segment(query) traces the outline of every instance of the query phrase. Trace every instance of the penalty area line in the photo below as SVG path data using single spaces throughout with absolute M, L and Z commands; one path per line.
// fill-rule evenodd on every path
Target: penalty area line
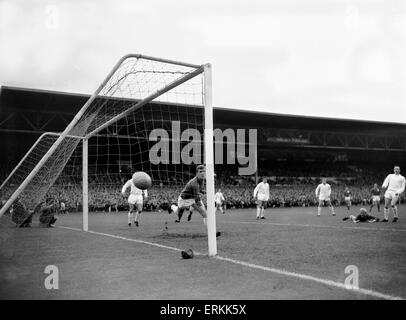
M 386 300 L 404 300 L 404 298 L 381 293 L 376 291 L 361 288 L 349 287 L 342 283 L 315 277 L 307 275 L 274 268 L 267 267 L 246 262 L 217 255 L 211 258 L 221 261 L 223 261 L 239 265 L 250 268 L 269 272 L 281 275 L 319 283 L 326 285 L 346 290 L 351 292 L 358 293 Z M 116 239 L 144 244 L 174 251 L 180 252 L 183 250 L 178 248 L 147 241 L 123 237 L 121 236 L 93 231 L 83 231 L 82 229 L 62 226 L 57 226 L 57 228 L 89 233 L 91 234 L 108 237 Z M 194 255 L 208 256 L 205 254 L 194 251 Z

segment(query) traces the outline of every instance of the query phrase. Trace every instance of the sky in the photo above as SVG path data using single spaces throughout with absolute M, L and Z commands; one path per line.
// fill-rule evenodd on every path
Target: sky
M 211 63 L 213 68 L 213 105 L 218 107 L 312 116 L 385 121 L 406 123 L 406 1 L 402 0 L 243 0 L 120 0 L 116 1 L 62 0 L 0 0 L 0 85 L 90 94 L 95 90 L 119 58 L 128 53 L 137 53 L 198 64 Z

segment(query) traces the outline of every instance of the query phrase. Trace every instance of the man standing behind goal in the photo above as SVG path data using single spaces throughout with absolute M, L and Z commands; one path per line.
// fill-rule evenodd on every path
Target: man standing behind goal
M 270 196 L 270 190 L 269 185 L 267 182 L 267 178 L 265 177 L 264 176 L 262 182 L 259 183 L 254 190 L 253 196 L 257 201 L 257 210 L 256 219 L 265 219 L 264 215 L 264 211 L 269 200 Z
M 315 191 L 316 197 L 318 197 L 318 211 L 317 216 L 320 216 L 323 204 L 325 203 L 331 208 L 331 212 L 334 217 L 335 215 L 334 208 L 332 205 L 330 197 L 331 193 L 331 186 L 326 182 L 326 178 L 322 178 L 322 183 L 318 185 Z
M 386 188 L 385 196 L 384 214 L 384 218 L 381 222 L 388 222 L 389 204 L 391 205 L 394 217 L 392 222 L 398 222 L 398 213 L 396 205 L 400 195 L 405 189 L 405 178 L 400 173 L 400 167 L 395 165 L 394 170 L 394 174 L 389 174 L 384 181 L 381 188 Z
M 143 202 L 145 198 L 145 201 L 148 195 L 147 190 L 142 190 L 136 187 L 132 179 L 129 179 L 124 185 L 121 191 L 122 195 L 125 196 L 125 193 L 128 188 L 131 188 L 129 197 L 128 198 L 129 207 L 128 220 L 128 225 L 131 226 L 132 221 L 137 227 L 139 226 L 139 222 L 138 221 L 139 215 L 142 211 L 143 207 Z M 133 214 L 134 210 L 135 208 L 135 219 Z

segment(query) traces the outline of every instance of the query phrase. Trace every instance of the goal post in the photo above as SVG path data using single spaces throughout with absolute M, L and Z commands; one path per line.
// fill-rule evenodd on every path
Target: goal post
M 122 138 L 130 158 L 136 153 L 133 158 L 140 162 L 136 169 L 152 173 L 154 182 L 172 175 L 186 177 L 191 165 L 178 164 L 171 169 L 154 166 L 146 161 L 147 152 L 148 134 L 160 126 L 167 127 L 169 122 L 177 122 L 179 130 L 191 127 L 203 129 L 204 162 L 206 163 L 206 179 L 207 221 L 209 256 L 217 254 L 214 197 L 213 113 L 212 106 L 211 64 L 199 65 L 136 54 L 129 54 L 122 57 L 115 65 L 100 85 L 74 117 L 63 132 L 46 134 L 52 139 L 40 138 L 24 157 L 0 188 L 0 195 L 8 194 L 6 203 L 0 210 L 0 218 L 10 208 L 15 201 L 21 201 L 27 210 L 33 210 L 47 196 L 51 188 L 66 171 L 76 154 L 81 152 L 82 162 L 75 162 L 73 166 L 82 166 L 81 184 L 83 220 L 83 230 L 88 231 L 89 196 L 91 183 L 89 179 L 100 161 L 106 161 L 106 168 L 113 160 L 96 160 L 96 164 L 89 161 L 93 140 L 106 139 L 108 145 L 113 137 L 108 133 L 115 125 L 118 129 L 117 139 Z M 168 114 L 168 109 L 174 108 L 177 117 Z M 121 154 L 113 161 L 121 161 Z M 160 103 L 166 105 L 156 107 Z
M 213 117 L 212 94 L 212 78 L 211 65 L 207 63 L 204 67 L 204 98 L 205 120 L 205 145 L 206 179 L 207 209 L 207 217 L 208 239 L 208 246 L 209 256 L 213 256 L 217 254 L 216 230 L 215 201 L 214 165 L 213 132 Z

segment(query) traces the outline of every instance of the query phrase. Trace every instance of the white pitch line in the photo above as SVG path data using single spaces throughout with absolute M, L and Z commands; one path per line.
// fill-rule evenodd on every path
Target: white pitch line
M 213 258 L 215 259 L 232 263 L 255 269 L 271 272 L 276 274 L 298 278 L 304 280 L 312 281 L 326 285 L 336 287 L 342 289 L 387 300 L 404 300 L 404 298 L 390 295 L 367 289 L 359 288 L 354 288 L 348 287 L 342 283 L 297 273 L 258 265 L 225 257 L 219 256 L 217 255 Z M 145 244 L 157 247 L 171 250 L 181 252 L 182 249 L 151 242 L 118 236 L 89 230 L 85 232 L 97 235 L 99 235 L 121 240 L 128 241 Z M 82 229 L 62 226 L 58 226 L 57 228 L 67 229 L 70 230 L 84 232 Z M 205 255 L 205 254 L 198 252 L 194 251 L 194 255 Z
M 322 225 L 302 224 L 280 223 L 264 222 L 260 222 L 238 221 L 217 221 L 220 223 L 224 223 L 245 224 L 266 225 L 286 226 L 299 227 L 307 227 L 324 228 L 343 229 L 362 230 L 383 231 L 404 232 L 406 232 L 406 229 L 398 229 L 390 228 L 392 229 L 381 228 L 359 227 L 353 227 L 341 226 L 343 227 L 335 226 Z
M 404 300 L 403 298 L 395 296 L 385 294 L 371 290 L 361 288 L 349 287 L 342 283 L 324 279 L 318 278 L 311 276 L 283 270 L 261 266 L 229 258 L 219 256 L 215 256 L 216 259 L 229 262 L 247 267 L 263 270 L 278 274 L 297 278 L 305 280 L 308 280 L 343 289 L 383 299 L 390 300 Z

